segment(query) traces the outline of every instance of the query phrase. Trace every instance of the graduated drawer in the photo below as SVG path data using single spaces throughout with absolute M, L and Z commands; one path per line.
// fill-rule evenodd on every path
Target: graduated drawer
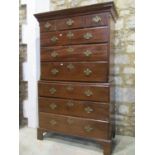
M 108 14 L 106 13 L 101 13 L 97 14 L 92 14 L 84 16 L 71 17 L 62 19 L 51 20 L 43 21 L 40 23 L 40 28 L 41 32 L 46 32 L 58 30 L 72 29 L 77 28 L 91 27 L 96 26 L 94 27 L 99 26 L 103 26 L 108 25 Z
M 97 81 L 108 82 L 108 63 L 106 62 L 42 62 L 41 65 L 41 79 L 44 80 L 54 80 L 71 81 Z
M 56 114 L 68 115 L 82 117 L 86 118 L 90 118 L 99 120 L 103 120 L 108 121 L 109 119 L 109 104 L 101 102 L 84 101 L 70 100 L 63 99 L 49 98 L 39 97 L 39 110 L 40 112 L 44 112 Z
M 89 83 L 71 82 L 48 82 L 40 81 L 39 84 L 39 96 L 44 97 L 54 97 L 72 99 L 83 100 L 98 101 L 105 102 L 109 102 L 109 97 L 110 99 L 109 92 L 110 94 L 109 89 L 110 87 L 108 83 Z
M 90 28 L 82 29 L 72 30 L 60 31 L 44 33 L 41 34 L 41 45 L 42 47 L 47 46 L 67 45 L 78 44 L 95 43 L 99 43 L 108 42 L 109 37 L 109 33 L 108 27 L 102 27 L 98 28 Z
M 60 46 L 46 47 L 42 47 L 41 50 L 41 61 L 107 61 L 108 59 L 108 44 L 92 44 L 90 45 L 80 45 L 64 46 Z
M 109 132 L 110 126 L 108 122 L 103 121 L 99 121 L 91 119 L 85 119 L 76 117 L 72 117 L 68 116 L 51 114 L 39 112 L 39 127 L 44 129 L 53 131 L 54 132 L 59 132 L 70 135 L 81 136 L 92 138 L 107 139 L 109 139 Z

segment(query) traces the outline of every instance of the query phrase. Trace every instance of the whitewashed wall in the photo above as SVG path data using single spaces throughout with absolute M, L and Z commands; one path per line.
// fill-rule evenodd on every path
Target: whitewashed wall
M 28 99 L 24 101 L 24 115 L 27 119 L 28 117 L 28 127 L 31 127 L 36 128 L 38 125 L 38 103 L 37 92 L 38 94 L 37 87 L 37 81 L 39 80 L 40 76 L 40 62 L 39 64 L 40 58 L 40 50 L 39 45 L 40 47 L 39 37 L 40 39 L 39 32 L 39 26 L 37 21 L 33 15 L 37 13 L 49 11 L 50 7 L 50 3 L 49 0 L 21 0 L 21 4 L 25 4 L 27 8 L 27 20 L 26 24 L 22 26 L 22 42 L 26 44 L 27 44 L 27 63 L 26 61 L 23 65 L 23 80 L 28 81 Z

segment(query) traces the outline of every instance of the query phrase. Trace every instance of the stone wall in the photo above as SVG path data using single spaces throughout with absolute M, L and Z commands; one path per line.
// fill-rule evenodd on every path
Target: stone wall
M 134 93 L 135 83 L 135 78 L 134 61 L 135 57 L 134 50 L 134 37 L 135 31 L 134 16 L 135 8 L 134 4 L 134 0 L 114 0 L 116 7 L 118 11 L 119 17 L 115 26 L 115 60 L 114 69 L 113 67 L 115 74 L 115 90 L 116 98 L 115 102 L 116 106 L 116 128 L 117 134 L 124 135 L 134 136 L 135 132 L 135 125 L 134 121 L 135 115 L 134 113 L 135 109 L 135 101 L 134 97 L 135 91 Z M 50 0 L 51 2 L 51 10 L 58 10 L 73 7 L 75 7 L 104 2 L 110 1 L 112 0 Z
M 24 81 L 23 78 L 23 64 L 26 60 L 27 62 L 27 48 L 26 44 L 23 44 L 22 41 L 22 25 L 26 23 L 26 6 L 24 5 L 19 4 L 19 124 L 22 125 L 26 123 L 26 122 L 23 116 L 23 102 L 27 97 L 27 81 Z M 20 1 L 19 2 L 20 4 Z

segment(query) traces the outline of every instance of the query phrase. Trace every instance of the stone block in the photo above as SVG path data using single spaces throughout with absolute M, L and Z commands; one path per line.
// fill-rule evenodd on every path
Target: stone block
M 135 6 L 134 0 L 115 0 L 116 4 L 116 6 L 120 9 L 127 9 L 128 10 L 130 8 L 134 8 Z
M 128 64 L 129 63 L 129 59 L 128 55 L 124 54 L 117 54 L 119 55 L 115 55 L 114 62 L 116 64 Z
M 120 10 L 119 13 L 119 17 L 125 17 L 130 15 L 130 10 L 124 9 L 126 10 Z
M 127 126 L 134 126 L 135 125 L 134 121 L 134 117 L 127 116 L 123 115 L 117 115 L 116 113 L 115 120 L 116 125 Z
M 133 32 L 131 33 L 129 33 L 127 39 L 127 41 L 133 41 L 134 43 L 135 39 L 135 33 Z
M 126 52 L 129 53 L 134 53 L 135 52 L 135 48 L 134 44 L 128 44 L 126 48 Z
M 73 0 L 75 1 L 70 1 L 70 5 L 71 7 L 82 6 L 94 4 L 98 3 L 97 2 L 97 0 Z
M 127 18 L 126 19 L 125 24 L 125 28 L 128 29 L 135 29 L 135 18 L 132 14 L 132 16 L 130 16 Z
M 116 87 L 115 90 L 115 98 L 116 102 L 130 102 L 134 103 L 135 101 L 135 90 L 132 86 L 131 88 L 129 87 L 130 88 L 126 87 L 127 88 L 121 87 Z
M 135 83 L 135 74 L 127 74 L 123 76 L 124 78 L 124 83 L 127 85 L 133 85 L 134 87 Z
M 134 74 L 135 73 L 135 69 L 132 67 L 125 67 L 123 71 L 123 73 L 130 74 Z
M 120 135 L 131 136 L 133 136 L 134 138 L 135 132 L 135 126 L 126 126 L 120 125 L 116 125 L 116 133 Z
M 119 18 L 116 22 L 115 26 L 115 30 L 119 30 L 123 29 L 124 25 L 124 19 L 123 18 Z
M 120 67 L 118 66 L 114 66 L 111 68 L 112 70 L 113 75 L 119 75 L 120 73 Z
M 118 76 L 116 76 L 114 77 L 115 83 L 115 85 L 122 85 L 123 82 L 122 77 Z
M 123 115 L 127 115 L 129 113 L 129 109 L 128 105 L 122 104 L 124 105 L 120 105 L 118 109 L 118 113 Z

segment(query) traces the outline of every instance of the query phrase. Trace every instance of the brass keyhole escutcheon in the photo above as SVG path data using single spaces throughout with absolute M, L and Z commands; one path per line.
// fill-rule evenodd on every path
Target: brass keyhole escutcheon
M 51 70 L 51 72 L 53 75 L 57 75 L 59 72 L 59 70 L 54 68 L 54 69 Z
M 71 125 L 75 122 L 74 121 L 72 118 L 68 118 L 67 121 L 68 124 Z
M 67 50 L 68 53 L 70 53 L 74 52 L 74 49 L 71 47 L 70 46 Z
M 71 39 L 75 36 L 74 35 L 70 30 L 67 34 L 67 38 Z
M 53 87 L 48 91 L 52 94 L 55 94 L 56 93 L 56 89 Z
M 68 26 L 72 26 L 74 22 L 72 19 L 68 19 L 66 23 Z
M 71 63 L 67 65 L 67 67 L 69 70 L 73 70 L 75 68 L 73 64 Z
M 67 91 L 68 91 L 72 92 L 74 89 L 74 87 L 72 86 L 68 86 L 66 87 Z
M 92 91 L 88 89 L 89 90 L 87 90 L 83 93 L 88 97 L 92 96 L 93 94 L 93 92 Z
M 73 107 L 74 105 L 75 104 L 71 101 L 67 102 L 67 104 L 68 107 Z
M 58 41 L 58 37 L 54 36 L 51 38 L 52 43 L 56 43 Z
M 92 108 L 88 107 L 84 108 L 85 112 L 89 114 L 90 113 L 94 111 Z
M 87 39 L 88 40 L 92 38 L 93 36 L 91 33 L 87 32 L 87 33 L 83 35 L 84 39 Z
M 51 103 L 53 104 L 50 104 L 50 108 L 53 110 L 54 110 L 58 107 L 57 106 L 55 103 Z
M 89 125 L 86 125 L 84 128 L 84 129 L 86 132 L 90 132 L 94 130 L 94 128 Z
M 50 121 L 50 124 L 53 126 L 57 124 L 57 121 L 53 119 L 53 120 Z

